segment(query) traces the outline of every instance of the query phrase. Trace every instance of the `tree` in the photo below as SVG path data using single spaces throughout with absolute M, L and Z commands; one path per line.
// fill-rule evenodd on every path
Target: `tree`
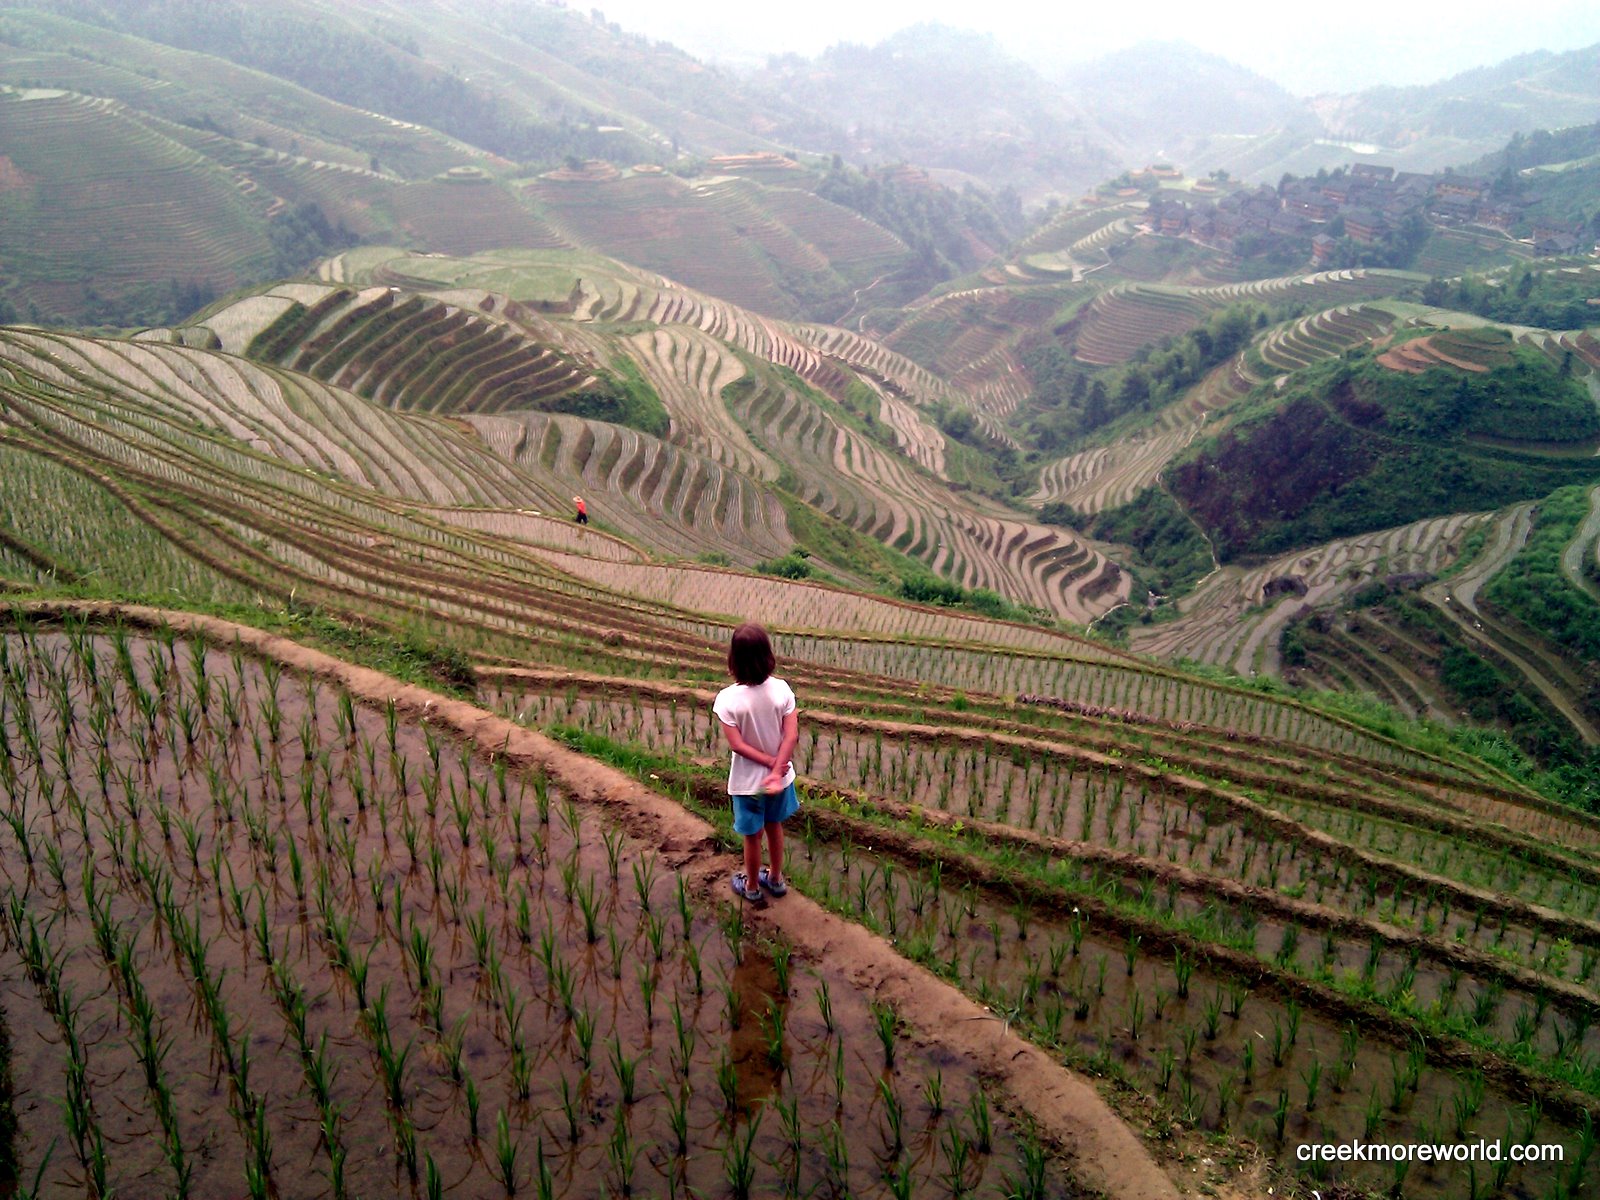
M 1089 388 L 1084 411 L 1085 428 L 1092 429 L 1104 424 L 1109 418 L 1109 399 L 1103 380 L 1095 379 Z

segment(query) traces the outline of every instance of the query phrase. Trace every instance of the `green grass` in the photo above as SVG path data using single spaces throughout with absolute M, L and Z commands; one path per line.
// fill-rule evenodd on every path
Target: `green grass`
M 539 402 L 540 410 L 567 413 L 587 418 L 606 421 L 631 427 L 656 437 L 665 437 L 670 427 L 670 415 L 654 389 L 631 360 L 624 355 L 619 355 L 611 361 L 611 374 L 603 374 L 596 385 Z
M 1600 605 L 1568 579 L 1561 568 L 1561 555 L 1590 511 L 1587 487 L 1568 487 L 1555 492 L 1541 502 L 1528 542 L 1512 561 L 1489 581 L 1482 595 L 1494 606 L 1516 617 L 1529 627 L 1588 662 L 1600 664 Z
M 779 485 L 773 492 L 785 510 L 789 529 L 797 547 L 805 550 L 810 556 L 832 566 L 841 573 L 862 579 L 881 589 L 895 590 L 902 579 L 911 574 L 926 574 L 926 567 L 914 560 L 808 505 L 785 486 L 785 479 L 780 477 Z
M 1299 690 L 1292 693 L 1300 701 L 1420 751 L 1453 760 L 1469 757 L 1509 781 L 1579 810 L 1600 813 L 1600 757 L 1582 750 L 1563 719 L 1545 708 L 1540 694 L 1532 690 L 1519 673 L 1496 665 L 1459 640 L 1458 631 L 1429 605 L 1410 595 L 1384 595 L 1371 598 L 1413 635 L 1443 643 L 1437 674 L 1450 702 L 1486 724 L 1441 725 L 1433 721 L 1412 719 L 1369 695 L 1336 691 Z M 1193 671 L 1216 674 L 1216 669 L 1188 663 Z M 1360 592 L 1351 603 L 1364 603 Z
M 1183 594 L 1214 568 L 1210 548 L 1193 522 L 1160 487 L 1146 488 L 1127 504 L 1099 513 L 1085 528 L 1094 537 L 1131 546 L 1150 584 L 1171 598 Z

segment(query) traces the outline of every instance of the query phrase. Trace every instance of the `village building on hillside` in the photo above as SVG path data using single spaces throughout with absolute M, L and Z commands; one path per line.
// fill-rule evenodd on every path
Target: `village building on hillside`
M 1508 235 L 1522 222 L 1525 205 L 1514 197 L 1495 197 L 1490 181 L 1476 176 L 1411 172 L 1369 163 L 1304 178 L 1286 176 L 1277 189 L 1265 184 L 1252 188 L 1234 187 L 1211 199 L 1215 188 L 1202 195 L 1175 189 L 1154 191 L 1143 224 L 1149 232 L 1170 237 L 1184 237 L 1226 252 L 1237 252 L 1243 238 L 1250 237 L 1250 252 L 1309 252 L 1311 265 L 1324 266 L 1345 258 L 1339 246 L 1381 246 L 1420 215 L 1440 226 L 1476 226 Z M 1539 255 L 1576 253 L 1584 241 L 1582 229 L 1538 225 L 1530 239 Z M 1150 182 L 1168 170 L 1149 167 L 1134 176 Z

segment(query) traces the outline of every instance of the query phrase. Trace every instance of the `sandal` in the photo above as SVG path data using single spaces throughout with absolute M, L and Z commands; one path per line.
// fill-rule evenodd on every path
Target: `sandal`
M 750 884 L 746 872 L 740 871 L 734 873 L 731 879 L 731 887 L 735 894 L 747 900 L 758 901 L 763 898 L 761 888 L 757 885 Z
M 771 878 L 770 867 L 761 867 L 758 876 L 760 886 L 774 897 L 781 897 L 787 894 L 789 887 L 782 879 L 775 881 Z

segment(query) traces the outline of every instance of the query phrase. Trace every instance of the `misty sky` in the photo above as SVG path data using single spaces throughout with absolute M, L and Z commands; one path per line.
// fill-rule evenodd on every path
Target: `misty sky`
M 1007 49 L 1037 64 L 1078 61 L 1143 40 L 1182 39 L 1259 71 L 1298 94 L 1351 90 L 1373 84 L 1428 82 L 1533 49 L 1565 50 L 1600 42 L 1600 3 L 1595 0 L 1444 0 L 1431 4 L 1397 4 L 1390 0 L 1340 0 L 1336 3 L 1241 4 L 1236 0 L 1142 0 L 1128 5 L 1026 2 L 1022 0 L 815 0 L 783 5 L 731 0 L 595 0 L 606 16 L 629 30 L 673 42 L 700 57 L 750 62 L 785 49 L 811 55 L 838 41 L 875 42 L 898 29 L 925 19 L 994 33 Z M 573 8 L 585 12 L 583 0 L 569 0 Z

